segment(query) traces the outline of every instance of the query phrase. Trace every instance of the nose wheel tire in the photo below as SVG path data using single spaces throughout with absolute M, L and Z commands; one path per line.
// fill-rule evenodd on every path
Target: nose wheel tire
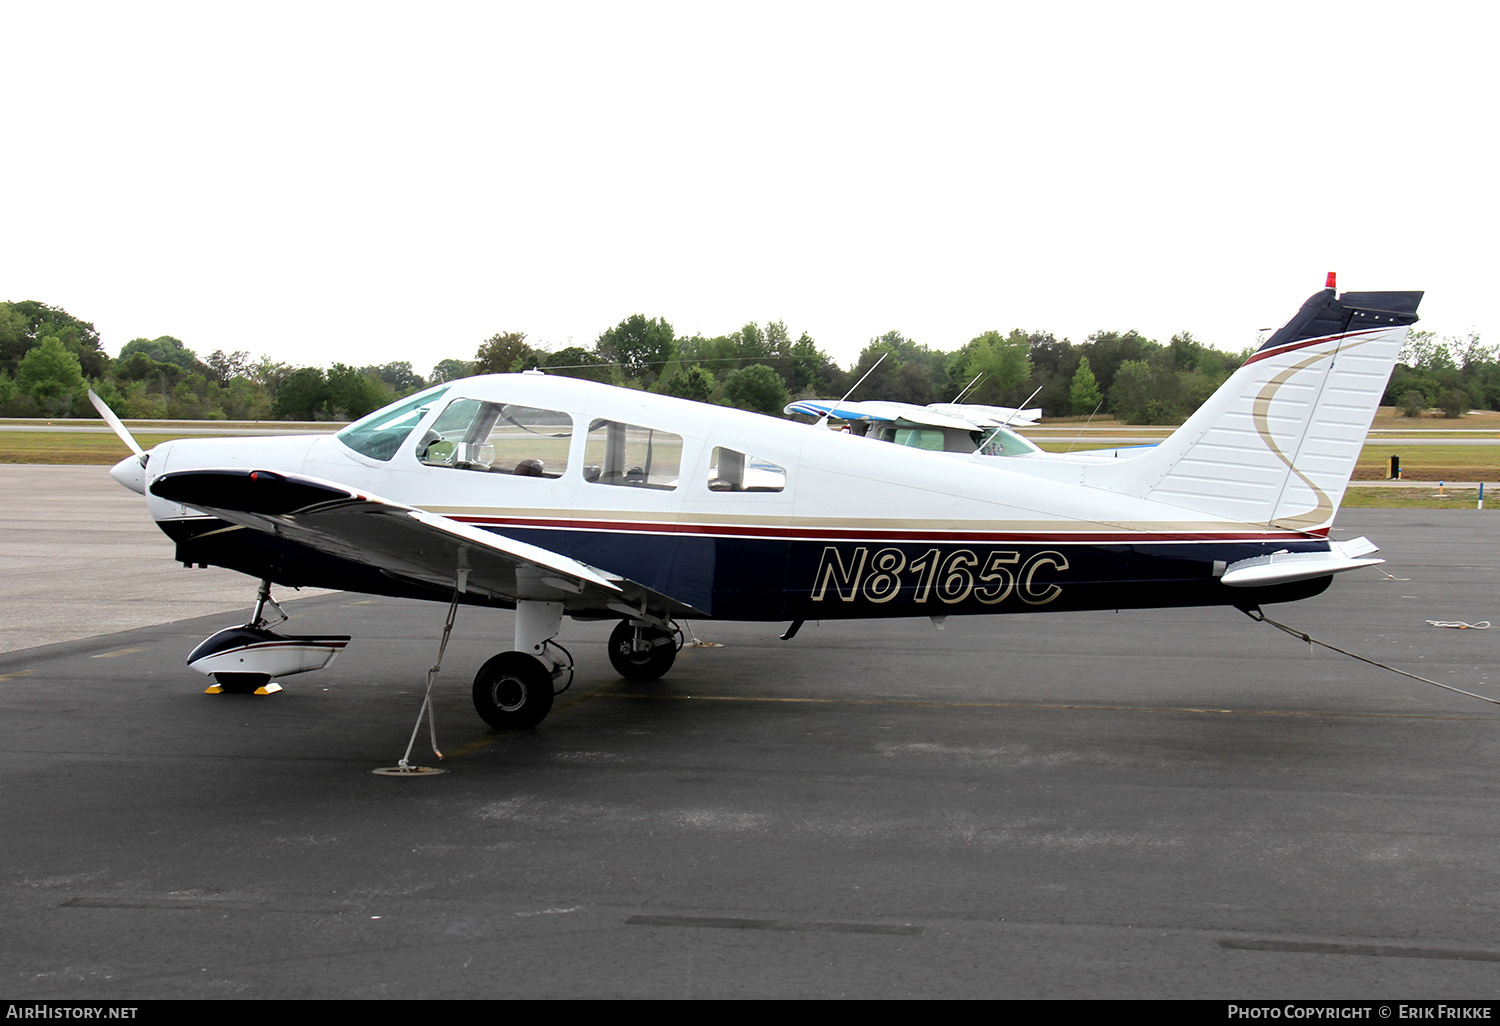
M 529 729 L 539 724 L 551 710 L 554 694 L 551 674 L 541 661 L 523 652 L 506 652 L 494 656 L 483 665 L 476 676 L 473 687 L 473 698 L 476 709 L 484 721 L 495 729 Z
M 681 645 L 680 634 L 649 625 L 639 627 L 639 644 L 637 644 L 637 625 L 627 620 L 617 625 L 610 637 L 607 650 L 611 664 L 619 674 L 629 680 L 644 681 L 656 680 L 665 674 L 675 662 L 676 655 Z

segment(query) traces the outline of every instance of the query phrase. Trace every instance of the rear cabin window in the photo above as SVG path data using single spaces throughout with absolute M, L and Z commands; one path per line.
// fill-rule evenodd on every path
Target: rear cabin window
M 680 435 L 647 427 L 606 420 L 595 420 L 590 425 L 585 452 L 583 474 L 586 480 L 601 484 L 664 490 L 676 489 L 679 480 L 683 441 Z
M 452 401 L 440 414 L 417 447 L 418 460 L 429 466 L 529 477 L 558 478 L 566 471 L 572 434 L 572 418 L 561 412 L 518 405 L 463 398 Z
M 781 492 L 785 489 L 786 473 L 784 468 L 767 460 L 751 456 L 739 451 L 724 447 L 715 447 L 712 451 L 708 477 L 708 486 L 711 491 L 754 492 Z

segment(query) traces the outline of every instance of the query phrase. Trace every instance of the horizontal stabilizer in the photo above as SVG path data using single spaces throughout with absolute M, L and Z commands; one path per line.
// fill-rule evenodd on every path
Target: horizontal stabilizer
M 1353 569 L 1383 563 L 1384 559 L 1367 557 L 1377 549 L 1367 538 L 1360 538 L 1349 542 L 1332 542 L 1327 552 L 1282 552 L 1241 561 L 1228 566 L 1221 578 L 1223 584 L 1233 587 L 1260 587 L 1314 579 Z

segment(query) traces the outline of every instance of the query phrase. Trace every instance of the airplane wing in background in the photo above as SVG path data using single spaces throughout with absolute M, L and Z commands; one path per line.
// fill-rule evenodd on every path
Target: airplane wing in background
M 783 412 L 819 416 L 826 414 L 833 418 L 849 421 L 862 421 L 871 423 L 900 422 L 917 425 L 964 430 L 976 427 L 970 420 L 936 412 L 929 408 L 901 402 L 877 400 L 842 402 L 826 400 L 800 400 L 785 407 Z
M 1016 427 L 1034 426 L 1042 416 L 1042 408 L 1020 409 L 1007 407 L 962 403 L 957 404 L 935 403 L 925 407 L 931 411 L 957 417 L 979 427 L 1007 426 Z
M 848 421 L 885 422 L 904 421 L 919 425 L 958 429 L 1034 425 L 1041 417 L 1041 408 L 1022 410 L 1005 407 L 941 403 L 922 406 L 891 401 L 871 400 L 864 401 L 800 400 L 786 406 L 783 413 L 792 414 L 797 413 L 817 417 L 827 416 Z
M 239 469 L 187 471 L 160 475 L 150 486 L 153 494 L 237 525 L 281 537 L 314 550 L 441 589 L 454 589 L 461 568 L 467 570 L 463 590 L 509 601 L 523 599 L 562 603 L 569 612 L 614 610 L 615 614 L 645 607 L 693 610 L 692 606 L 553 551 L 410 506 L 355 491 L 332 482 L 309 477 Z
M 829 416 L 835 419 L 850 421 L 859 421 L 886 420 L 893 419 L 888 415 L 877 415 L 866 409 L 858 402 L 840 402 L 836 400 L 800 400 L 787 405 L 783 412 L 788 414 L 797 413 L 815 417 Z

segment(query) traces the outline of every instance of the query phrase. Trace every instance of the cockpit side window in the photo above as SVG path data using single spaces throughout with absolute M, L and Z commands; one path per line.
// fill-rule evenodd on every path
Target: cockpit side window
M 584 478 L 589 481 L 602 484 L 665 490 L 676 489 L 679 480 L 683 443 L 681 435 L 651 428 L 601 419 L 591 422 L 585 453 Z
M 451 402 L 439 415 L 416 448 L 419 461 L 430 466 L 532 477 L 558 478 L 566 471 L 572 435 L 572 419 L 564 412 L 459 397 Z
M 782 492 L 786 483 L 786 470 L 777 464 L 725 447 L 715 447 L 712 452 L 707 485 L 712 492 Z
M 894 433 L 894 444 L 934 451 L 944 451 L 944 434 L 941 429 L 929 428 L 897 428 Z
M 448 389 L 446 384 L 414 395 L 374 412 L 339 431 L 336 436 L 344 445 L 370 458 L 387 462 L 391 459 L 411 432 Z

